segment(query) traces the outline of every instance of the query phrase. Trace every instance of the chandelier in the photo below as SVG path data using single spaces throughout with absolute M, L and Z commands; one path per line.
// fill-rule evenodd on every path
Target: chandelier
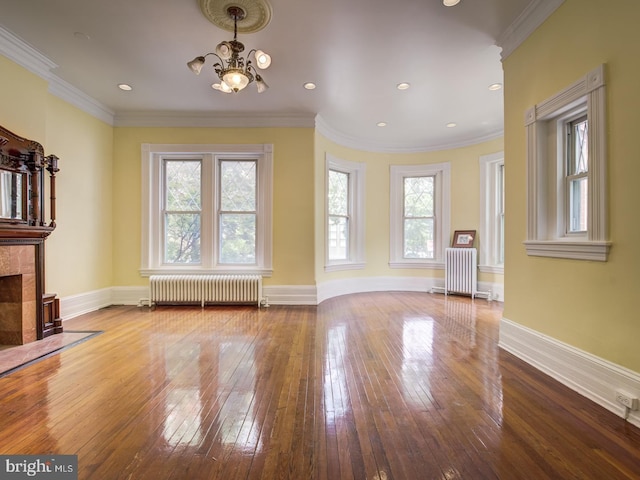
M 228 6 L 227 13 L 234 23 L 234 38 L 230 41 L 223 41 L 216 46 L 215 52 L 210 52 L 203 56 L 199 56 L 186 64 L 195 74 L 199 75 L 205 62 L 205 58 L 210 55 L 216 56 L 219 61 L 212 66 L 221 82 L 212 84 L 213 88 L 225 93 L 237 93 L 254 80 L 259 94 L 268 89 L 268 86 L 259 74 L 250 59 L 252 53 L 255 60 L 255 66 L 261 69 L 267 69 L 271 62 L 271 57 L 263 51 L 252 49 L 245 58 L 239 56 L 244 50 L 244 45 L 237 40 L 237 22 L 244 19 L 246 14 L 244 10 L 237 6 Z

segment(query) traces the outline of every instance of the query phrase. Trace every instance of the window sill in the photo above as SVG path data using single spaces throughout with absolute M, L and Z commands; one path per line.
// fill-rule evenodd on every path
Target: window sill
M 171 268 L 163 267 L 158 268 L 140 269 L 139 272 L 142 277 L 148 277 L 152 275 L 191 275 L 228 275 L 237 274 L 260 275 L 264 277 L 271 277 L 273 273 L 273 269 L 268 269 L 256 267 L 244 268 L 223 268 L 215 269 L 180 267 Z
M 603 261 L 607 261 L 607 257 L 611 246 L 611 242 L 589 241 L 540 241 L 531 240 L 523 242 L 529 256 L 536 256 L 582 260 Z
M 446 264 L 436 261 L 428 262 L 399 262 L 390 262 L 389 265 L 390 268 L 405 269 L 439 269 L 444 270 Z
M 488 265 L 482 265 L 478 266 L 479 271 L 483 273 L 504 274 L 504 267 L 502 266 Z

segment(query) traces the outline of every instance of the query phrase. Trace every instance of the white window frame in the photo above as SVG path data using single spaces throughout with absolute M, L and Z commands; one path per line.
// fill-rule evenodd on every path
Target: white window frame
M 606 176 L 607 165 L 606 148 L 606 98 L 604 65 L 600 65 L 576 82 L 545 101 L 527 110 L 525 117 L 527 144 L 527 239 L 524 244 L 528 255 L 570 259 L 606 261 L 611 244 L 608 240 L 607 218 L 608 214 Z M 567 235 L 566 220 L 566 184 L 563 179 L 566 159 L 566 151 L 563 131 L 567 121 L 581 111 L 586 111 L 589 133 L 587 233 Z
M 325 272 L 361 269 L 365 268 L 365 182 L 366 164 L 362 162 L 354 162 L 337 158 L 327 153 L 325 160 L 325 192 L 328 192 L 328 184 L 329 170 L 338 171 L 349 175 L 349 205 L 348 258 L 340 260 L 329 260 L 328 215 L 329 217 L 328 195 L 325 195 L 325 268 Z
M 480 170 L 480 201 L 479 248 L 479 270 L 483 272 L 504 274 L 504 264 L 499 262 L 499 251 L 500 245 L 498 216 L 500 198 L 498 189 L 499 185 L 498 179 L 500 166 L 504 166 L 504 152 L 498 152 L 493 154 L 484 155 L 479 158 Z
M 450 229 L 450 162 L 445 163 L 418 165 L 394 165 L 390 167 L 390 258 L 389 267 L 394 268 L 417 268 L 444 269 L 444 252 L 449 243 Z M 409 177 L 419 177 L 423 176 L 435 176 L 435 250 L 433 259 L 404 259 L 404 244 L 403 240 L 404 224 L 403 220 L 404 200 L 404 178 Z
M 273 144 L 226 145 L 206 144 L 142 144 L 141 164 L 142 168 L 141 263 L 140 274 L 145 277 L 153 274 L 226 273 L 238 273 L 257 274 L 268 277 L 272 275 L 272 247 L 273 161 Z M 218 184 L 218 170 L 216 166 L 218 160 L 235 160 L 257 159 L 257 195 L 256 264 L 248 265 L 237 265 L 221 264 L 217 262 L 218 243 L 217 214 L 218 210 L 215 189 Z M 202 159 L 202 180 L 201 263 L 197 265 L 171 264 L 164 264 L 162 248 L 163 243 L 162 198 L 163 193 L 162 176 L 163 159 Z

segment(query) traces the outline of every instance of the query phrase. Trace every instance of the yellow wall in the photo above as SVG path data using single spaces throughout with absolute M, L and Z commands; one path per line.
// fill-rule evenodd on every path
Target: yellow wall
M 636 23 L 640 16 L 640 2 L 633 0 L 610 2 L 598 0 L 567 0 L 564 4 L 504 62 L 505 106 L 506 216 L 505 318 L 521 324 L 627 368 L 640 372 L 640 326 L 636 293 L 640 290 L 640 250 L 638 243 L 640 228 L 637 211 L 640 202 L 638 146 L 640 91 L 640 40 Z M 526 236 L 526 170 L 524 113 L 526 109 L 546 99 L 571 84 L 601 63 L 606 63 L 607 87 L 609 222 L 612 247 L 608 262 L 596 262 L 528 257 L 522 244 Z
M 20 136 L 38 141 L 43 144 L 45 132 L 45 117 L 44 113 L 48 95 L 47 90 L 48 86 L 46 81 L 24 69 L 0 54 L 0 124 Z
M 47 82 L 0 55 L 0 105 L 0 124 L 21 136 L 35 140 L 42 144 L 46 154 L 56 154 L 60 159 L 59 166 L 61 170 L 57 176 L 57 228 L 46 241 L 46 290 L 62 296 L 83 293 L 112 286 L 111 263 L 112 216 L 111 211 L 112 187 L 111 183 L 113 128 L 48 93 Z M 45 219 L 49 218 L 48 206 Z
M 56 292 L 60 297 L 107 288 L 113 286 L 112 265 L 113 258 L 112 251 L 113 217 L 112 213 L 113 167 L 113 128 L 109 125 L 49 94 L 46 112 L 45 152 L 57 155 L 60 159 L 59 166 L 61 170 L 56 177 L 57 209 L 56 229 L 46 242 L 46 275 L 47 289 Z
M 146 285 L 148 280 L 139 276 L 140 261 L 141 209 L 141 147 L 142 143 L 163 144 L 234 144 L 247 144 L 270 143 L 274 145 L 273 262 L 274 275 L 264 280 L 265 285 L 310 285 L 314 283 L 313 270 L 313 128 L 144 128 L 120 127 L 115 129 L 114 172 L 114 285 L 123 286 Z
M 318 133 L 316 137 L 315 153 L 316 157 L 315 174 L 316 196 L 316 249 L 315 254 L 317 283 L 340 278 L 375 276 L 416 276 L 439 277 L 443 276 L 443 270 L 403 269 L 393 269 L 389 267 L 390 237 L 389 233 L 390 165 L 409 165 L 451 162 L 451 234 L 455 230 L 478 229 L 480 212 L 479 161 L 480 156 L 503 151 L 502 139 L 486 142 L 471 146 L 442 151 L 404 154 L 392 153 L 376 153 L 356 150 L 335 144 Z M 324 273 L 325 259 L 325 160 L 327 152 L 340 159 L 366 163 L 366 207 L 366 269 L 354 270 Z M 502 275 L 481 274 L 478 280 L 502 283 Z

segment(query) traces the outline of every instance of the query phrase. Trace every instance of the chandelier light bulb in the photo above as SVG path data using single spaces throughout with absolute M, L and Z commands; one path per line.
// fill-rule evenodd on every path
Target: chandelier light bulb
M 245 88 L 249 84 L 249 79 L 240 69 L 234 69 L 229 71 L 224 75 L 222 79 L 224 84 L 226 84 L 233 92 L 237 92 Z
M 271 63 L 271 57 L 263 51 L 258 49 L 255 53 L 256 62 L 259 69 L 265 69 L 269 67 Z

